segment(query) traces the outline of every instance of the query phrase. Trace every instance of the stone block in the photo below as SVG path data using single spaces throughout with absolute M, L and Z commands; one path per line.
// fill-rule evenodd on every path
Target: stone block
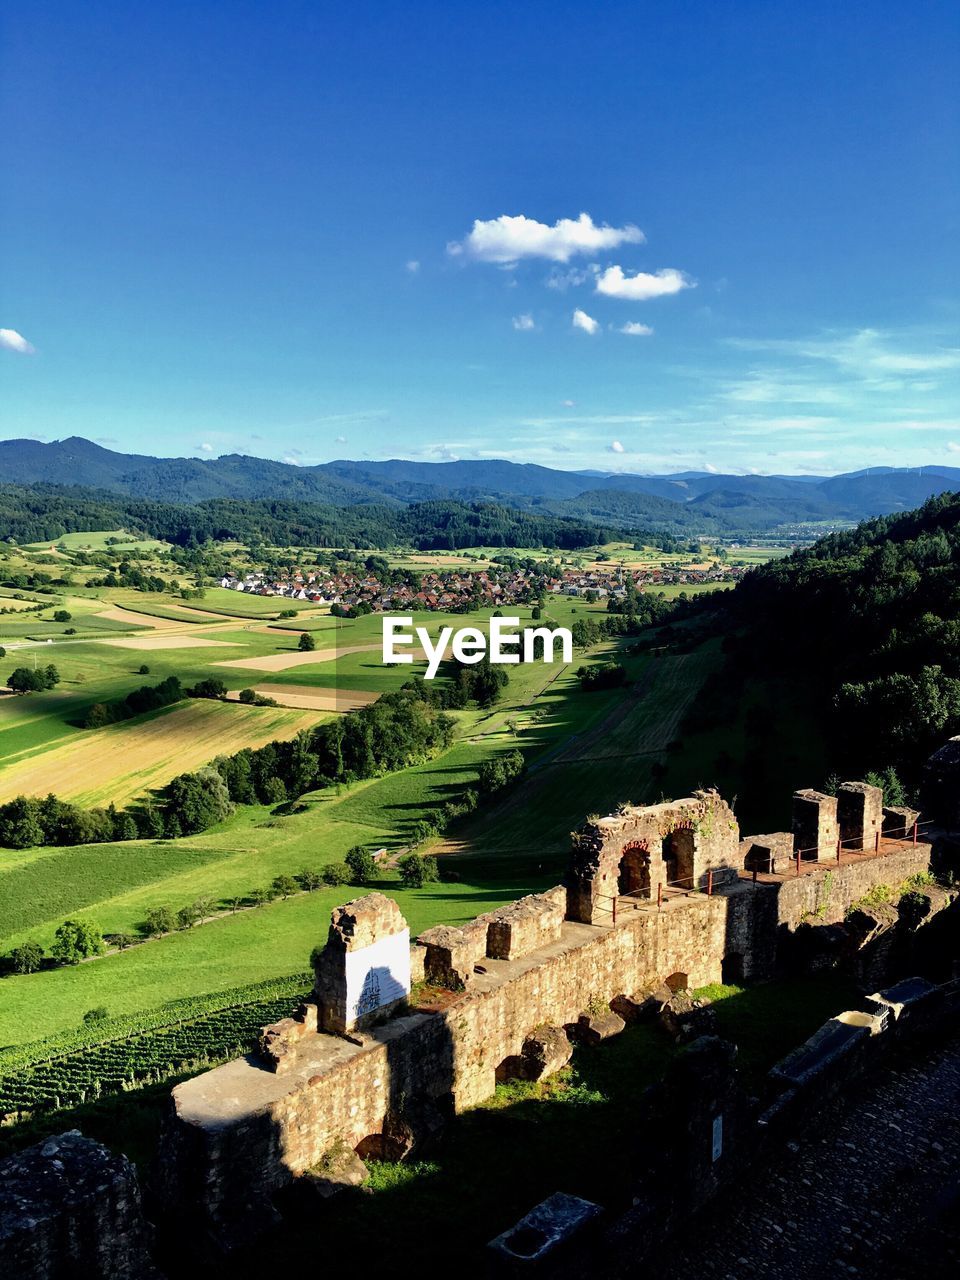
M 883 827 L 883 789 L 864 782 L 843 782 L 839 788 L 837 798 L 837 817 L 840 840 L 844 849 L 854 851 L 866 850 L 871 851 L 875 849 Z
M 808 788 L 794 793 L 792 822 L 793 854 L 799 853 L 803 861 L 835 859 L 839 828 L 837 819 L 838 801 L 836 797 Z
M 598 1014 L 584 1013 L 580 1014 L 574 1029 L 574 1033 L 579 1042 L 585 1045 L 595 1045 L 622 1032 L 625 1028 L 626 1022 L 621 1016 L 611 1010 Z
M 628 1024 L 633 1024 L 653 1015 L 660 1005 L 655 997 L 654 988 L 648 988 L 630 994 L 622 993 L 616 996 L 611 1002 L 611 1010 L 621 1017 Z
M 572 1045 L 564 1029 L 559 1027 L 543 1027 L 531 1034 L 524 1042 L 520 1056 L 523 1066 L 523 1078 L 534 1081 L 554 1074 L 566 1066 L 572 1056 Z
M 765 874 L 784 873 L 789 866 L 793 855 L 793 835 L 788 831 L 749 836 L 740 842 L 740 849 L 744 870 Z
M 423 963 L 425 980 L 434 985 L 457 991 L 464 989 L 473 978 L 475 965 L 487 955 L 487 924 L 482 918 L 462 927 L 440 926 L 427 930 L 418 937 L 419 946 L 423 949 L 424 959 Z
M 603 1214 L 600 1205 L 563 1193 L 555 1193 L 532 1210 L 510 1229 L 489 1242 L 487 1247 L 498 1260 L 509 1268 L 508 1274 L 515 1274 L 518 1267 L 530 1267 L 540 1273 L 542 1267 L 556 1261 L 574 1239 L 582 1235 Z
M 259 1041 L 260 1053 L 269 1069 L 277 1073 L 282 1073 L 290 1069 L 296 1059 L 296 1049 L 307 1030 L 305 1023 L 289 1017 L 263 1028 Z
M 108 1277 L 113 1280 L 160 1280 L 148 1254 L 149 1229 L 142 1215 L 140 1193 L 134 1168 L 127 1159 L 74 1131 L 50 1138 L 0 1162 L 0 1275 L 15 1280 L 71 1280 L 75 1277 Z
M 906 806 L 888 806 L 883 808 L 883 836 L 890 839 L 912 839 L 913 828 L 920 816 L 919 810 Z
M 661 1025 L 678 1043 L 688 1043 L 702 1036 L 715 1036 L 717 1031 L 716 1013 L 707 1002 L 695 999 L 686 992 L 678 992 L 673 995 L 671 1000 L 662 1006 L 659 1014 Z
M 346 1189 L 360 1187 L 368 1174 L 368 1169 L 358 1154 L 348 1147 L 342 1146 L 333 1149 L 321 1162 L 301 1175 L 300 1181 L 319 1197 L 325 1200 Z
M 530 895 L 487 915 L 486 954 L 492 958 L 507 960 L 517 959 L 551 943 L 559 941 L 564 917 L 564 910 L 557 898 L 544 895 Z

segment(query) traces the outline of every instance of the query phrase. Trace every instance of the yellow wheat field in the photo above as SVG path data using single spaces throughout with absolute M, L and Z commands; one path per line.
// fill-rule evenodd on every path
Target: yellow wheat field
M 375 702 L 380 695 L 376 692 L 348 689 L 319 690 L 310 686 L 290 686 L 265 683 L 258 683 L 255 687 L 255 692 L 274 699 L 284 706 L 330 712 L 342 712 Z M 230 701 L 238 699 L 240 691 L 231 691 L 227 696 Z
M 168 633 L 163 635 L 128 637 L 103 640 L 100 643 L 116 647 L 138 650 L 150 650 L 181 649 L 203 647 L 229 647 L 237 645 L 235 641 L 221 641 L 193 635 L 172 635 Z
M 86 804 L 124 803 L 221 754 L 230 754 L 244 747 L 258 747 L 274 739 L 287 739 L 325 718 L 315 710 L 291 710 L 230 705 L 214 701 L 194 701 L 171 709 L 144 721 L 127 722 L 97 730 L 77 731 L 66 743 L 4 767 L 0 773 L 0 804 L 20 794 L 39 796 L 51 793 Z

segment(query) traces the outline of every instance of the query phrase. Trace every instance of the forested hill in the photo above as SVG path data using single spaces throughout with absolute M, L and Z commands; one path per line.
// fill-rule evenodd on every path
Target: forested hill
M 52 485 L 0 485 L 0 537 L 24 544 L 54 541 L 65 533 L 120 528 L 183 545 L 223 539 L 271 545 L 355 548 L 389 548 L 396 545 L 445 550 L 470 546 L 579 548 L 607 541 L 610 533 L 592 521 L 516 510 L 496 504 L 432 501 L 403 506 L 358 505 L 338 507 L 327 504 L 287 501 L 249 501 L 218 499 L 191 505 L 131 500 L 93 489 Z
M 917 468 L 875 468 L 832 477 L 723 474 L 710 471 L 650 476 L 622 472 L 574 472 L 496 459 L 427 462 L 401 459 L 331 462 L 302 466 L 234 453 L 204 460 L 194 457 L 164 458 L 117 452 L 80 437 L 46 443 L 28 439 L 0 440 L 0 475 L 7 483 L 82 485 L 136 501 L 194 503 L 219 499 L 302 502 L 343 507 L 366 503 L 390 507 L 435 500 L 473 503 L 480 502 L 588 519 L 632 530 L 640 527 L 707 533 L 751 532 L 811 521 L 839 523 L 905 510 L 960 483 L 960 470 L 939 465 Z
M 916 779 L 921 763 L 947 737 L 960 733 L 960 494 L 944 494 L 911 513 L 872 520 L 848 532 L 838 533 L 754 571 L 720 604 L 733 628 L 726 644 L 729 659 L 721 681 L 744 696 L 762 680 L 786 678 L 786 703 L 766 702 L 767 722 L 755 714 L 746 749 L 759 754 L 757 737 L 770 733 L 787 744 L 793 730 L 789 701 L 819 709 L 827 764 L 842 773 L 895 766 L 910 781 Z

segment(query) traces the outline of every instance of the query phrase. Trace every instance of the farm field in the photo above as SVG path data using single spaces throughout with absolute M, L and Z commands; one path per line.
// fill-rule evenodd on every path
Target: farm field
M 322 716 L 312 712 L 227 704 L 208 700 L 193 700 L 99 729 L 80 731 L 70 742 L 7 765 L 0 775 L 0 804 L 20 794 L 44 795 L 51 793 L 88 806 L 112 802 L 119 806 L 218 755 L 295 736 L 300 730 L 312 727 Z
M 32 938 L 49 947 L 56 926 L 70 911 L 95 920 L 105 932 L 134 932 L 152 906 L 169 905 L 173 910 L 202 896 L 221 902 L 244 896 L 277 876 L 337 861 L 356 843 L 401 852 L 414 822 L 474 780 L 478 761 L 519 744 L 534 762 L 531 775 L 505 807 L 497 840 L 489 841 L 490 822 L 481 818 L 457 833 L 466 856 L 454 859 L 462 879 L 407 891 L 388 868 L 377 886 L 396 896 L 415 932 L 439 922 L 458 923 L 519 895 L 557 881 L 566 860 L 566 835 L 597 802 L 595 789 L 601 780 L 610 799 L 638 798 L 636 762 L 614 759 L 636 736 L 642 717 L 627 717 L 596 761 L 598 731 L 614 733 L 619 693 L 582 694 L 570 668 L 551 670 L 532 665 L 519 668 L 504 702 L 488 712 L 460 712 L 460 739 L 442 756 L 396 774 L 308 796 L 303 812 L 272 814 L 262 807 L 244 807 L 219 828 L 176 842 L 138 842 L 19 853 L 0 870 L 0 950 Z M 43 1006 L 32 1036 L 76 1026 L 86 1009 L 102 1003 L 113 1014 L 296 971 L 325 933 L 331 907 L 357 891 L 346 887 L 321 890 L 216 918 L 209 923 L 81 966 L 4 980 L 5 1007 L 0 1012 L 0 1044 L 12 1037 L 27 1007 Z M 678 670 L 648 710 L 649 748 L 659 741 L 651 726 L 660 724 L 665 735 L 673 700 L 687 698 Z M 668 659 L 629 659 L 635 676 Z M 585 762 L 592 772 L 580 787 L 570 785 Z M 541 791 L 538 779 L 554 769 L 554 782 Z M 577 763 L 578 741 L 586 758 Z M 564 760 L 550 766 L 555 752 Z
M 389 860 L 377 885 L 396 895 L 415 932 L 439 922 L 456 923 L 560 878 L 571 831 L 589 811 L 652 795 L 651 773 L 714 658 L 709 651 L 660 659 L 644 655 L 624 658 L 634 689 L 583 694 L 574 669 L 615 652 L 612 642 L 564 664 L 512 666 L 506 696 L 490 710 L 456 711 L 457 735 L 448 752 L 395 774 L 318 792 L 277 810 L 245 805 L 220 826 L 189 838 L 0 853 L 0 954 L 28 940 L 49 949 L 58 924 L 76 913 L 108 934 L 138 934 L 149 910 L 210 900 L 214 919 L 85 964 L 0 980 L 0 1045 L 77 1027 L 87 1009 L 104 1005 L 112 1016 L 300 971 L 326 931 L 330 908 L 359 891 L 350 885 L 294 895 L 258 908 L 242 906 L 276 878 L 340 861 L 356 843 L 386 851 L 388 860 L 405 851 L 421 818 L 475 782 L 479 762 L 519 746 L 531 766 L 529 776 L 496 807 L 462 822 L 425 851 L 451 853 L 460 879 L 404 890 Z M 124 803 L 221 753 L 283 737 L 394 688 L 424 669 L 424 662 L 386 667 L 380 662 L 381 615 L 339 620 L 302 602 L 297 618 L 276 617 L 295 602 L 208 587 L 200 601 L 124 587 L 87 587 L 85 567 L 35 615 L 0 615 L 0 641 L 8 650 L 0 676 L 16 665 L 54 662 L 62 678 L 55 690 L 0 699 L 0 798 L 51 791 L 84 804 Z M 96 731 L 80 727 L 94 702 L 110 703 L 171 674 L 188 686 L 215 675 L 227 685 L 229 703 L 194 699 Z M 604 605 L 552 594 L 544 610 L 543 624 L 570 626 L 582 617 L 606 615 Z M 417 613 L 413 619 L 435 638 L 442 626 L 484 626 L 490 610 L 469 614 Z M 238 691 L 251 686 L 284 705 L 262 708 L 236 704 Z M 301 653 L 298 634 L 313 631 L 318 648 Z M 509 606 L 503 612 L 528 622 L 530 608 Z M 69 624 L 52 622 L 53 608 L 67 608 Z

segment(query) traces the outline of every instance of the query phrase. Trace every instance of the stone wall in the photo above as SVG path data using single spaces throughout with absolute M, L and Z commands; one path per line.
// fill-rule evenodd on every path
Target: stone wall
M 132 1164 L 125 1158 L 73 1131 L 46 1140 L 0 1162 L 0 1275 L 13 1280 L 144 1280 L 157 1275 L 148 1255 L 149 1232 L 142 1215 L 139 1188 Z
M 157 1184 L 169 1207 L 197 1214 L 222 1244 L 235 1244 L 270 1217 L 272 1193 L 340 1148 L 404 1153 L 451 1115 L 484 1101 L 536 1032 L 574 1026 L 583 1014 L 658 982 L 690 987 L 773 976 L 786 938 L 794 938 L 800 925 L 841 921 L 847 908 L 879 883 L 895 887 L 930 864 L 930 845 L 899 843 L 879 857 L 804 867 L 802 875 L 756 877 L 742 869 L 745 854 L 731 810 L 716 793 L 706 792 L 671 805 L 631 808 L 585 825 L 575 841 L 567 887 L 535 895 L 460 927 L 428 930 L 413 950 L 428 981 L 445 990 L 375 1026 L 356 1026 L 336 1036 L 281 1024 L 282 1069 L 271 1071 L 257 1055 L 229 1063 L 176 1087 L 163 1139 Z M 342 962 L 344 920 L 388 919 L 391 936 L 402 937 L 405 925 L 395 905 L 373 894 L 335 911 L 330 944 Z M 881 813 L 873 795 L 854 789 L 845 820 L 867 840 Z M 654 888 L 674 857 L 687 857 L 697 888 L 674 890 L 656 902 Z M 803 811 L 832 820 L 836 808 L 803 792 Z M 641 872 L 648 877 L 644 894 L 627 888 L 613 915 L 612 899 Z M 323 1009 L 322 984 L 330 988 L 331 966 L 319 964 L 317 1000 Z M 782 833 L 764 843 L 781 850 Z

